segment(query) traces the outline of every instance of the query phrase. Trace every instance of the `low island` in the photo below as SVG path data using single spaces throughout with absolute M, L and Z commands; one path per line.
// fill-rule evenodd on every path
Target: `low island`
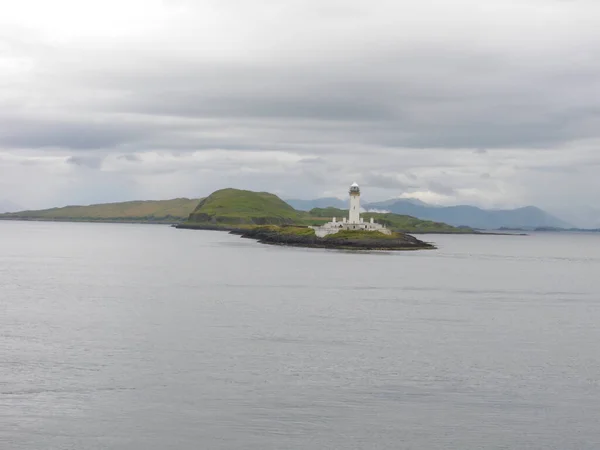
M 264 244 L 292 246 L 299 247 L 353 250 L 406 250 L 435 249 L 433 245 L 422 241 L 405 233 L 394 232 L 387 234 L 375 231 L 346 230 L 322 237 L 317 236 L 314 229 L 308 227 L 292 226 L 259 226 L 244 230 L 235 230 L 230 233 L 242 235 L 240 237 L 255 239 Z
M 384 223 L 377 223 L 372 215 L 366 219 L 360 215 L 360 190 L 355 183 L 350 189 L 351 200 L 347 218 L 342 216 L 343 210 L 335 210 L 341 215 L 328 221 L 320 211 L 314 214 L 297 211 L 274 194 L 233 189 L 218 190 L 202 200 L 186 221 L 175 226 L 181 229 L 212 230 L 227 231 L 265 244 L 315 248 L 354 250 L 415 250 L 436 248 L 432 245 L 393 227 L 393 220 L 388 220 Z M 445 230 L 454 228 L 444 224 L 438 224 L 409 217 L 409 221 L 414 225 L 439 226 Z M 454 229 L 457 233 L 463 230 Z

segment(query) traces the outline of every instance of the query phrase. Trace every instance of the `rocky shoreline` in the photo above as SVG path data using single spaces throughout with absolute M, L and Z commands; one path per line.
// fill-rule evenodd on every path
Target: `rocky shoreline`
M 233 225 L 221 225 L 213 224 L 191 223 L 193 224 L 185 223 L 178 223 L 180 224 L 171 225 L 175 228 L 182 229 L 196 230 L 217 231 L 223 231 L 230 232 L 233 234 L 240 234 L 249 230 Z
M 254 239 L 263 244 L 313 248 L 339 249 L 350 250 L 381 250 L 385 251 L 408 250 L 435 249 L 434 245 L 420 240 L 410 235 L 404 234 L 399 234 L 391 238 L 387 237 L 360 238 L 336 237 L 333 235 L 323 238 L 318 237 L 314 235 L 301 235 L 282 233 L 277 231 L 261 228 L 255 228 L 247 230 L 233 230 L 229 233 L 239 235 L 243 238 Z

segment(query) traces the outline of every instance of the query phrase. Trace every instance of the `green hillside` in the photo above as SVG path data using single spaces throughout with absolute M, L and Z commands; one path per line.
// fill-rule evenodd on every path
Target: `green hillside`
M 443 223 L 418 219 L 411 216 L 388 213 L 367 213 L 360 214 L 364 221 L 369 221 L 373 217 L 375 222 L 379 223 L 393 230 L 414 233 L 471 233 L 475 232 L 470 228 L 456 227 Z M 348 211 L 331 207 L 327 208 L 316 208 L 311 210 L 309 214 L 314 220 L 315 224 L 329 221 L 333 217 L 340 219 L 348 215 Z
M 176 198 L 178 199 L 155 201 L 135 201 L 84 206 L 70 206 L 32 211 L 25 211 L 0 215 L 0 219 L 46 220 L 80 221 L 135 222 L 174 223 L 183 220 L 194 210 L 200 199 Z
M 305 218 L 306 214 L 296 210 L 275 195 L 265 192 L 256 192 L 229 188 L 216 191 L 201 201 L 183 225 L 199 224 L 248 225 L 289 224 L 302 222 Z

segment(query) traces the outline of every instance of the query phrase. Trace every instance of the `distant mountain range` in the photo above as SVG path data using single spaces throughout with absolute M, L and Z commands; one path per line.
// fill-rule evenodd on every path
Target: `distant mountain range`
M 424 220 L 430 220 L 456 226 L 465 226 L 482 229 L 519 228 L 537 228 L 542 227 L 565 228 L 572 228 L 572 225 L 534 206 L 529 206 L 515 209 L 501 210 L 488 210 L 468 205 L 448 206 L 439 206 L 431 205 L 415 199 L 394 199 L 380 202 L 363 203 L 363 207 L 368 211 L 388 211 L 395 214 L 408 215 Z M 307 211 L 314 208 L 333 207 L 347 209 L 347 202 L 337 198 L 322 198 L 313 200 L 285 200 L 296 209 Z

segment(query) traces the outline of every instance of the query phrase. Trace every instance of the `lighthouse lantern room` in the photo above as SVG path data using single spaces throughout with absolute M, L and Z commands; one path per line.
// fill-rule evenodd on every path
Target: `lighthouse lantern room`
M 349 190 L 350 200 L 349 219 L 349 223 L 356 224 L 360 223 L 360 190 L 359 186 L 356 182 L 351 185 Z

